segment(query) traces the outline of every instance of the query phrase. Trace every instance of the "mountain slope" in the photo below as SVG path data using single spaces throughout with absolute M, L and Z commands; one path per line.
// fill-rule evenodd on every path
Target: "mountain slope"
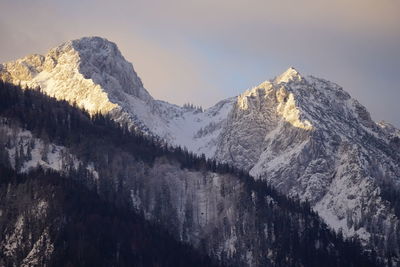
M 104 201 L 95 193 L 89 190 L 80 183 L 76 182 L 73 176 L 65 177 L 55 172 L 39 170 L 32 171 L 28 174 L 22 175 L 0 165 L 1 178 L 0 183 L 0 209 L 2 213 L 0 217 L 0 266 L 208 266 L 214 265 L 209 258 L 199 254 L 190 247 L 177 242 L 168 233 L 156 226 L 150 224 L 138 215 L 134 214 L 128 209 L 122 209 Z
M 267 181 L 284 193 L 310 202 L 313 207 L 331 227 L 347 236 L 359 236 L 366 247 L 376 249 L 383 258 L 388 254 L 400 255 L 399 221 L 390 192 L 400 191 L 399 130 L 386 123 L 377 124 L 372 121 L 367 110 L 339 86 L 331 82 L 311 76 L 303 76 L 292 68 L 275 78 L 245 92 L 236 98 L 227 99 L 204 111 L 181 107 L 154 99 L 148 93 L 130 64 L 122 57 L 115 44 L 99 37 L 91 37 L 68 42 L 52 50 L 45 56 L 33 56 L 0 65 L 0 78 L 18 85 L 41 86 L 43 93 L 77 104 L 92 113 L 101 112 L 109 114 L 113 120 L 165 141 L 170 145 L 178 145 L 198 154 L 248 170 L 256 178 Z
M 126 123 L 131 127 L 138 129 L 147 134 L 159 137 L 171 144 L 185 146 L 191 150 L 211 156 L 215 150 L 215 143 L 223 122 L 235 99 L 224 100 L 204 112 L 194 109 L 181 107 L 153 99 L 146 90 L 130 63 L 125 60 L 114 43 L 98 37 L 87 37 L 67 42 L 49 51 L 45 56 L 39 55 L 32 55 L 16 61 L 0 64 L 0 80 L 33 88 L 40 87 L 45 94 L 73 103 L 93 114 L 97 113 L 112 114 L 113 119 L 121 123 Z
M 377 265 L 374 255 L 365 255 L 356 240 L 346 241 L 331 231 L 307 205 L 288 199 L 262 181 L 256 181 L 238 169 L 187 153 L 178 148 L 168 148 L 158 141 L 149 139 L 136 132 L 130 132 L 125 128 L 121 128 L 112 121 L 102 116 L 94 116 L 91 120 L 87 114 L 62 102 L 57 102 L 33 90 L 22 91 L 15 87 L 0 83 L 0 114 L 3 118 L 0 127 L 1 156 L 0 164 L 8 164 L 20 173 L 34 171 L 37 166 L 56 170 L 92 192 L 104 202 L 126 211 L 132 210 L 166 230 L 177 240 L 190 244 L 201 253 L 206 253 L 211 257 L 226 265 L 239 266 L 371 266 Z M 5 244 L 13 243 L 13 234 L 6 230 L 1 233 Z M 20 192 L 12 190 L 13 184 L 6 180 L 0 189 L 5 192 Z M 11 230 L 16 229 L 8 214 L 4 228 Z M 34 195 L 37 188 L 28 183 L 22 186 Z M 48 164 L 58 156 L 60 165 Z M 1 209 L 7 215 L 11 206 L 7 205 Z M 79 204 L 81 196 L 77 192 L 74 202 Z M 13 246 L 10 250 L 16 254 L 20 246 Z M 10 203 L 18 203 L 9 193 Z M 37 202 L 27 201 L 33 205 Z
M 337 230 L 342 230 L 346 236 L 359 236 L 365 244 L 369 244 L 382 250 L 391 249 L 399 253 L 398 229 L 399 225 L 398 217 L 393 211 L 390 202 L 385 201 L 383 185 L 388 184 L 399 189 L 400 181 L 400 154 L 398 148 L 393 143 L 393 139 L 383 128 L 372 121 L 367 110 L 336 84 L 310 76 L 302 77 L 295 69 L 290 69 L 282 75 L 246 92 L 238 97 L 237 103 L 230 115 L 218 145 L 216 158 L 248 170 L 255 177 L 268 181 L 282 192 L 310 202 L 330 226 Z

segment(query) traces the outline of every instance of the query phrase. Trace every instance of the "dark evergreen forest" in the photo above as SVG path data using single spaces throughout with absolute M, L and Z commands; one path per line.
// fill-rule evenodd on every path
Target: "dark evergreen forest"
M 39 263 L 39 266 L 161 266 L 215 266 L 208 257 L 200 254 L 192 248 L 177 241 L 164 230 L 146 221 L 140 216 L 102 200 L 95 192 L 91 191 L 71 177 L 65 177 L 55 172 L 40 169 L 30 172 L 29 175 L 18 174 L 13 170 L 0 165 L 0 208 L 8 212 L 0 216 L 0 233 L 5 233 L 10 223 L 16 220 L 15 215 L 22 213 L 29 214 L 29 224 L 25 226 L 31 228 L 24 233 L 29 233 L 34 236 L 25 235 L 23 242 L 28 244 L 30 239 L 38 239 L 43 230 L 48 227 L 55 247 L 55 255 L 47 262 Z M 34 206 L 30 203 L 46 200 L 50 206 L 44 218 L 38 219 L 28 211 Z M 0 249 L 0 266 L 16 266 L 19 259 L 6 257 Z M 25 255 L 22 247 L 20 256 Z M 26 247 L 28 251 L 32 248 Z
M 249 193 L 256 192 L 259 202 L 255 203 L 257 211 L 257 218 L 261 233 L 265 223 L 276 238 L 273 245 L 278 252 L 274 260 L 274 266 L 377 266 L 381 264 L 376 257 L 374 251 L 364 251 L 356 238 L 345 241 L 341 234 L 337 234 L 329 229 L 307 203 L 302 203 L 281 194 L 265 182 L 257 181 L 243 171 L 226 164 L 220 164 L 203 156 L 197 156 L 180 147 L 171 147 L 156 139 L 149 136 L 145 136 L 126 125 L 119 125 L 106 116 L 99 114 L 91 117 L 84 111 L 64 101 L 59 101 L 44 95 L 39 90 L 23 90 L 16 86 L 0 82 L 0 116 L 6 118 L 5 123 L 14 124 L 31 131 L 35 135 L 50 142 L 68 147 L 83 159 L 95 161 L 99 151 L 123 151 L 148 164 L 153 164 L 156 158 L 163 157 L 179 162 L 181 167 L 198 171 L 224 173 L 228 173 L 238 178 Z M 83 187 L 80 181 L 81 174 L 72 172 L 65 178 L 61 177 L 53 178 L 59 174 L 40 171 L 33 172 L 28 175 L 19 176 L 6 168 L 7 162 L 2 156 L 0 160 L 2 164 L 1 182 L 2 190 L 9 184 L 25 184 L 32 192 L 49 186 L 63 192 L 60 197 L 61 209 L 72 218 L 65 231 L 57 236 L 59 253 L 53 262 L 57 267 L 68 262 L 74 266 L 102 266 L 93 263 L 105 256 L 104 263 L 109 259 L 114 259 L 115 255 L 103 254 L 107 246 L 121 246 L 121 266 L 131 265 L 140 266 L 193 266 L 197 265 L 210 266 L 210 260 L 197 254 L 190 248 L 173 241 L 166 233 L 150 224 L 122 204 L 114 205 L 115 197 L 112 192 L 100 192 L 88 187 Z M 80 259 L 69 259 L 70 255 L 77 255 L 79 249 L 90 252 L 81 254 Z M 267 205 L 262 200 L 269 196 L 275 200 Z M 145 240 L 143 247 L 134 245 L 121 245 L 131 242 L 137 244 Z M 78 238 L 78 233 L 85 233 L 83 240 Z M 153 247 L 157 240 L 161 240 L 159 244 Z M 132 246 L 137 249 L 125 249 Z M 96 232 L 91 227 L 98 227 Z M 66 253 L 59 251 L 66 248 Z

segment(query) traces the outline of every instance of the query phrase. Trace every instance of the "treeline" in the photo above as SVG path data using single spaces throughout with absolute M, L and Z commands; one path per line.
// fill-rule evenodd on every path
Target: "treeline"
M 203 112 L 203 110 L 202 106 L 198 105 L 200 106 L 197 106 L 192 103 L 185 103 L 183 106 L 183 108 L 188 110 L 192 110 L 196 112 Z
M 13 170 L 0 165 L 0 208 L 2 212 L 0 219 L 0 242 L 20 242 L 19 246 L 14 247 L 14 252 L 6 251 L 3 247 L 0 251 L 0 266 L 27 266 L 144 266 L 218 266 L 206 255 L 201 255 L 191 247 L 176 241 L 170 234 L 158 227 L 148 222 L 142 217 L 131 212 L 129 208 L 123 209 L 103 200 L 94 192 L 89 190 L 73 177 L 65 177 L 55 172 L 39 169 L 32 171 L 29 175 L 18 174 Z M 16 222 L 20 221 L 16 239 L 12 240 Z M 35 244 L 40 244 L 31 258 L 27 257 Z M 42 207 L 40 211 L 37 206 Z
M 40 138 L 62 146 L 70 147 L 79 144 L 81 153 L 89 160 L 92 151 L 110 144 L 129 153 L 134 153 L 135 157 L 148 163 L 152 163 L 157 157 L 166 156 L 170 159 L 174 159 L 180 163 L 182 168 L 186 168 L 198 170 L 206 169 L 219 173 L 230 173 L 245 179 L 253 180 L 247 173 L 226 163 L 219 163 L 213 159 L 207 159 L 204 154 L 199 156 L 181 147 L 173 147 L 158 139 L 145 135 L 126 124 L 122 125 L 115 122 L 107 115 L 97 114 L 91 117 L 88 113 L 64 101 L 59 101 L 41 93 L 39 89 L 22 90 L 16 86 L 0 81 L 0 116 L 10 119 L 9 123 L 19 122 L 22 128 L 27 129 Z
M 342 236 L 330 230 L 312 210 L 309 204 L 288 198 L 276 191 L 273 187 L 262 181 L 256 181 L 243 171 L 226 164 L 222 164 L 210 159 L 206 159 L 204 155 L 197 156 L 180 147 L 176 148 L 132 130 L 126 125 L 119 125 L 106 116 L 99 114 L 91 117 L 85 112 L 63 101 L 59 101 L 44 95 L 38 90 L 23 90 L 10 84 L 0 83 L 0 116 L 8 118 L 9 123 L 19 122 L 23 128 L 31 131 L 37 136 L 57 144 L 63 145 L 77 151 L 79 156 L 89 161 L 95 161 L 92 155 L 98 155 L 98 149 L 104 151 L 117 149 L 130 154 L 136 158 L 149 164 L 153 164 L 156 158 L 164 157 L 170 160 L 180 163 L 181 168 L 203 171 L 210 171 L 225 174 L 230 174 L 240 180 L 250 195 L 254 193 L 256 197 L 256 216 L 258 231 L 261 235 L 267 230 L 271 240 L 263 240 L 265 248 L 269 247 L 278 252 L 273 260 L 274 266 L 375 266 L 379 265 L 374 251 L 364 253 L 358 239 L 344 240 Z M 262 253 L 268 253 L 266 248 Z M 271 201 L 264 201 L 269 197 Z
M 22 127 L 33 132 L 36 136 L 54 143 L 68 147 L 78 143 L 83 144 L 87 141 L 99 139 L 100 136 L 103 143 L 107 144 L 112 143 L 122 149 L 129 152 L 133 151 L 143 160 L 147 162 L 151 162 L 157 157 L 164 155 L 180 157 L 179 159 L 185 167 L 191 167 L 200 168 L 205 164 L 221 171 L 228 171 L 232 168 L 228 166 L 217 165 L 215 161 L 206 162 L 205 157 L 199 158 L 185 149 L 178 147 L 172 147 L 155 138 L 143 135 L 142 133 L 127 125 L 120 125 L 111 120 L 108 115 L 97 114 L 91 117 L 88 113 L 65 101 L 58 101 L 41 93 L 40 89 L 22 90 L 19 87 L 0 81 L 0 113 L 3 117 L 18 121 Z
M 78 152 L 89 162 L 94 151 L 112 144 L 112 148 L 118 148 L 132 154 L 137 158 L 151 164 L 159 157 L 165 156 L 169 159 L 175 160 L 181 164 L 181 168 L 186 168 L 196 170 L 208 170 L 222 174 L 233 174 L 246 183 L 251 188 L 258 192 L 261 187 L 265 194 L 270 196 L 286 207 L 294 211 L 306 211 L 316 216 L 309 204 L 290 199 L 281 194 L 264 181 L 256 181 L 246 172 L 227 163 L 220 163 L 213 159 L 207 159 L 204 154 L 199 156 L 189 151 L 185 148 L 171 146 L 155 138 L 144 135 L 140 132 L 128 127 L 128 125 L 120 125 L 112 120 L 107 115 L 97 114 L 91 117 L 87 112 L 69 104 L 65 101 L 59 101 L 42 93 L 38 90 L 22 90 L 18 87 L 7 83 L 0 82 L 0 116 L 11 119 L 8 123 L 19 122 L 23 128 L 29 130 L 35 135 L 50 142 L 67 147 L 75 147 L 79 144 Z

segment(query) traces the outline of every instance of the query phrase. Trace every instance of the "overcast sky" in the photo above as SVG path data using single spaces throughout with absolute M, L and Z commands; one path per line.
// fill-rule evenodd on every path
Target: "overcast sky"
M 283 72 L 290 66 L 294 66 L 301 74 L 310 74 L 336 82 L 368 108 L 375 120 L 386 120 L 400 127 L 400 0 L 279 0 L 275 1 L 263 0 L 204 0 L 200 1 L 188 0 L 145 0 L 141 1 L 127 0 L 0 0 L 0 62 L 8 61 L 33 53 L 44 54 L 49 49 L 65 41 L 85 36 L 102 36 L 116 43 L 127 60 L 131 61 L 146 87 L 154 97 L 178 104 L 189 102 L 207 107 L 223 98 L 235 95 Z

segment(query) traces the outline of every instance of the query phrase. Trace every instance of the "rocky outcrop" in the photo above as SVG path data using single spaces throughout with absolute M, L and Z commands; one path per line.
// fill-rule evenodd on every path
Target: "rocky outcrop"
M 0 76 L 3 80 L 32 87 L 40 86 L 44 93 L 77 104 L 92 113 L 101 112 L 110 114 L 115 121 L 125 123 L 147 134 L 158 137 L 170 144 L 185 147 L 190 151 L 207 156 L 249 171 L 255 178 L 265 180 L 287 195 L 309 201 L 330 226 L 348 236 L 359 236 L 366 246 L 377 248 L 382 254 L 392 243 L 397 244 L 395 249 L 399 255 L 399 241 L 389 237 L 390 233 L 398 230 L 399 220 L 393 210 L 393 205 L 385 197 L 384 187 L 400 188 L 400 147 L 399 130 L 385 123 L 377 124 L 372 120 L 367 110 L 337 84 L 311 76 L 304 76 L 292 67 L 281 75 L 241 94 L 237 97 L 224 100 L 204 111 L 187 109 L 151 98 L 130 63 L 126 62 L 115 45 L 102 38 L 93 37 L 70 41 L 52 50 L 45 56 L 35 55 L 1 65 Z

